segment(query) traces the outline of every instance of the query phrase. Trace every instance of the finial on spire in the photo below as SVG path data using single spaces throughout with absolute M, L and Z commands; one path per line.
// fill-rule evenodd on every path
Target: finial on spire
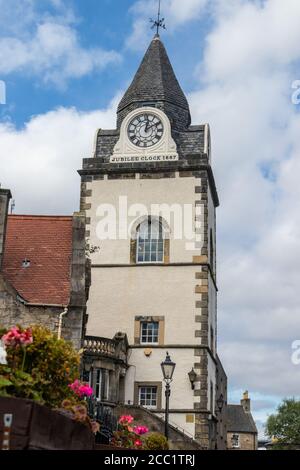
M 161 0 L 159 0 L 158 9 L 158 13 L 157 20 L 150 19 L 150 21 L 152 24 L 151 30 L 152 29 L 156 28 L 156 36 L 159 36 L 159 28 L 166 29 L 165 20 L 165 18 L 161 18 Z

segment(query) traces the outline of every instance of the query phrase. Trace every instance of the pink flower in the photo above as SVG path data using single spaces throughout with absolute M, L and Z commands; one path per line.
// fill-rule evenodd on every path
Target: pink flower
M 83 386 L 80 386 L 79 390 L 81 395 L 84 396 L 88 396 L 88 397 L 92 396 L 93 392 L 93 390 L 90 386 L 86 385 L 81 385 Z
M 89 385 L 82 383 L 77 379 L 73 382 L 73 383 L 69 385 L 69 389 L 70 387 L 74 393 L 81 398 L 82 398 L 85 396 L 90 396 L 93 394 L 93 390 Z
M 27 329 L 22 331 L 19 327 L 12 327 L 2 338 L 3 341 L 5 345 L 6 346 L 10 347 L 25 346 L 32 344 L 33 341 L 32 332 L 30 328 Z
M 131 424 L 134 420 L 134 418 L 132 416 L 128 415 L 124 415 L 120 417 L 119 422 L 119 423 L 124 425 Z
M 142 445 L 142 441 L 138 439 L 134 442 L 135 447 L 141 447 Z
M 143 426 L 136 426 L 134 429 L 134 433 L 138 435 L 143 435 L 147 433 L 148 433 L 149 429 L 147 427 Z

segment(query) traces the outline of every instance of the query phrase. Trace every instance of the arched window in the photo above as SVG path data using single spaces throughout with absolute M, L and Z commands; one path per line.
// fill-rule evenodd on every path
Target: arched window
M 145 220 L 139 225 L 137 230 L 136 257 L 136 263 L 155 263 L 164 262 L 164 252 L 165 246 L 164 241 L 164 232 L 163 227 L 159 220 L 150 217 Z

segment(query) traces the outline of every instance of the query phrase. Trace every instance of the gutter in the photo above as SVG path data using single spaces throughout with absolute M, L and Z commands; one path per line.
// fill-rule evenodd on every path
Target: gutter
M 63 318 L 68 312 L 68 308 L 65 308 L 64 311 L 59 314 L 59 320 L 58 329 L 57 338 L 60 339 L 61 339 L 62 331 L 62 326 Z

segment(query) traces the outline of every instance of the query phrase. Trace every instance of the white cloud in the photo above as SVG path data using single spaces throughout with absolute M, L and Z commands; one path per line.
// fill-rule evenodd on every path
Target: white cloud
M 299 108 L 292 104 L 292 82 L 298 78 L 295 65 L 300 63 L 300 32 L 298 22 L 300 15 L 300 3 L 296 0 L 267 0 L 263 2 L 240 1 L 230 2 L 225 11 L 225 2 L 218 0 L 213 11 L 214 25 L 207 37 L 203 61 L 197 69 L 200 90 L 190 95 L 194 122 L 210 122 L 213 142 L 213 163 L 222 204 L 218 212 L 219 254 L 219 315 L 220 351 L 232 389 L 248 388 L 257 393 L 279 397 L 299 395 L 298 380 L 300 369 L 291 363 L 292 341 L 299 338 L 300 312 L 299 294 L 300 276 L 300 188 L 299 184 L 300 164 L 300 144 L 299 140 L 300 118 Z M 256 413 L 259 419 L 266 419 L 267 408 Z
M 271 73 L 274 69 L 278 70 L 282 67 L 290 65 L 293 61 L 299 59 L 299 49 L 298 45 L 300 41 L 299 14 L 300 5 L 298 0 L 267 0 L 263 2 L 253 2 L 249 1 L 240 3 L 239 7 L 235 6 L 226 16 L 219 16 L 223 10 L 215 9 L 217 27 L 209 36 L 207 41 L 206 56 L 203 69 L 209 82 L 218 76 L 218 80 L 226 80 L 230 77 L 235 81 L 242 77 L 253 76 L 254 70 L 260 74 L 264 72 Z M 224 1 L 219 0 L 218 5 L 223 5 Z
M 2 186 L 11 188 L 16 204 L 15 213 L 32 213 L 69 214 L 79 208 L 80 179 L 77 172 L 82 166 L 82 158 L 88 158 L 92 156 L 94 138 L 97 127 L 115 127 L 115 116 L 118 99 L 117 97 L 106 110 L 96 110 L 92 112 L 82 113 L 73 108 L 68 109 L 62 108 L 32 118 L 23 129 L 18 130 L 10 124 L 0 124 L 0 170 Z
M 222 206 L 218 209 L 219 299 L 219 317 L 220 351 L 228 375 L 230 388 L 238 390 L 249 388 L 252 393 L 275 398 L 299 394 L 299 367 L 291 363 L 291 341 L 299 339 L 300 309 L 299 295 L 300 275 L 300 192 L 299 177 L 300 173 L 299 108 L 291 103 L 292 82 L 300 77 L 295 72 L 295 63 L 300 62 L 299 33 L 300 2 L 296 0 L 268 0 L 264 1 L 232 0 L 217 0 L 209 3 L 213 26 L 206 38 L 203 62 L 197 68 L 199 90 L 189 95 L 194 123 L 210 122 L 212 133 L 213 163 Z M 6 123 L 0 127 L 0 160 L 2 184 L 12 189 L 17 202 L 16 211 L 62 213 L 77 209 L 79 196 L 79 179 L 75 170 L 81 167 L 81 158 L 90 155 L 95 129 L 101 126 L 107 128 L 115 124 L 115 104 L 107 110 L 81 114 L 74 109 L 60 109 L 32 119 L 21 132 Z M 169 0 L 172 11 L 171 28 L 177 28 L 203 13 L 208 6 L 202 1 L 173 2 Z M 134 10 L 136 30 L 128 45 L 132 47 L 144 47 L 145 20 L 155 14 L 157 2 L 139 1 Z M 56 33 L 39 32 L 39 42 L 43 41 L 49 56 L 58 61 L 55 43 Z M 80 42 L 70 25 L 63 25 L 66 30 L 64 50 Z M 65 74 L 82 73 L 69 53 Z M 255 415 L 263 422 L 270 405 L 266 405 L 265 411 L 261 405 Z M 93 67 L 88 60 L 82 60 L 83 71 Z M 166 2 L 162 12 L 168 11 Z M 179 13 L 184 4 L 184 15 Z M 55 69 L 46 70 L 51 75 Z M 52 26 L 51 22 L 41 24 Z
M 54 16 L 47 13 L 40 14 L 34 8 L 35 0 L 25 0 L 29 11 L 22 10 L 13 1 L 9 8 L 5 2 L 5 17 L 14 18 L 13 11 L 16 6 L 16 19 L 9 21 L 10 26 L 9 30 L 4 28 L 0 37 L 0 73 L 2 77 L 15 72 L 20 72 L 41 78 L 44 82 L 53 84 L 59 87 L 64 87 L 69 78 L 80 78 L 92 72 L 101 70 L 110 64 L 118 63 L 121 59 L 120 54 L 114 51 L 107 51 L 98 47 L 85 48 L 81 46 L 79 37 L 74 25 L 75 20 L 71 10 L 67 9 L 62 1 L 50 1 L 56 9 L 58 14 Z M 24 18 L 18 21 L 24 11 Z M 4 0 L 0 0 L 0 8 L 1 6 Z

